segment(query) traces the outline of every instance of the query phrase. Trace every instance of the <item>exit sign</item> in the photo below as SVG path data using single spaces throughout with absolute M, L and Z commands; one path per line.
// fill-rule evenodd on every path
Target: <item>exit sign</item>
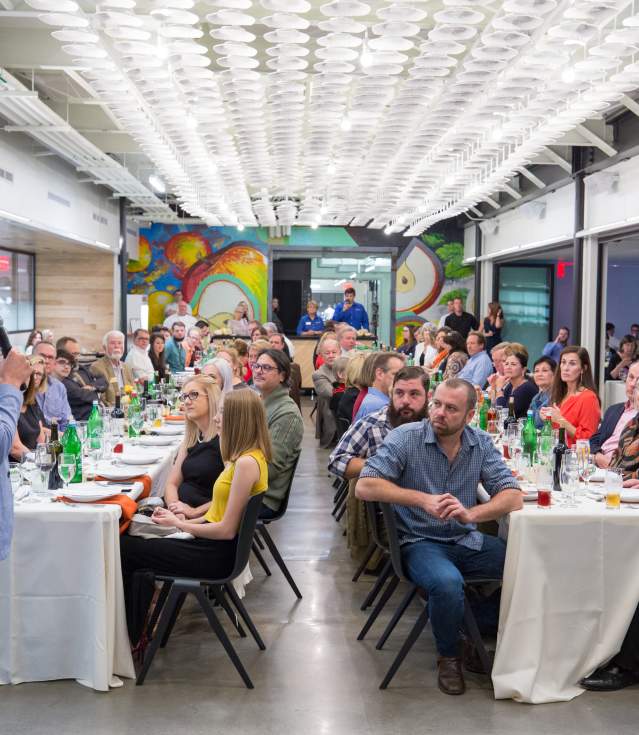
M 0 256 L 0 272 L 9 272 L 11 268 L 11 256 Z

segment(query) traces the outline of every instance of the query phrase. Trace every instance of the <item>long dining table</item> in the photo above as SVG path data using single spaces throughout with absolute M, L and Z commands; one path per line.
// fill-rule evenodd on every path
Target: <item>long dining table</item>
M 603 502 L 581 494 L 574 508 L 561 506 L 561 494 L 553 494 L 553 505 L 547 510 L 527 501 L 523 510 L 510 514 L 506 558 L 503 580 L 498 638 L 492 675 L 495 697 L 529 703 L 564 702 L 584 693 L 578 682 L 618 653 L 639 600 L 639 505 L 622 503 L 620 509 L 610 511 Z
M 51 497 L 29 497 L 26 501 L 15 505 L 15 522 L 12 549 L 8 559 L 0 563 L 0 684 L 67 679 L 73 679 L 95 690 L 104 691 L 122 685 L 122 678 L 135 676 L 126 625 L 119 545 L 120 506 L 95 503 L 72 503 L 53 502 Z M 138 469 L 152 479 L 151 495 L 160 495 L 175 457 L 180 436 L 176 436 L 171 445 L 134 449 L 161 456 L 160 460 Z

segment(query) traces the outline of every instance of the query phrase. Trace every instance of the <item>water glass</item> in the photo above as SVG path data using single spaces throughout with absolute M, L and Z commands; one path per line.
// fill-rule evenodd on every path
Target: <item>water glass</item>
M 58 471 L 64 483 L 64 491 L 68 490 L 69 483 L 75 475 L 76 469 L 76 457 L 72 454 L 63 453 L 59 456 L 58 465 Z
M 17 462 L 9 462 L 9 475 L 12 489 L 14 496 L 22 484 L 22 479 L 21 464 Z
M 563 457 L 561 476 L 561 485 L 565 500 L 563 504 L 564 507 L 573 508 L 577 507 L 575 493 L 579 475 L 579 468 L 577 454 L 573 449 L 565 453 Z
M 97 467 L 102 455 L 103 450 L 102 447 L 96 448 L 91 447 L 88 451 L 87 456 L 87 461 L 83 466 L 85 469 L 86 480 L 89 481 L 94 480 L 97 473 Z
M 623 478 L 621 470 L 616 468 L 606 470 L 605 484 L 606 492 L 606 508 L 618 510 L 621 504 L 621 495 L 623 484 Z
M 52 447 L 50 443 L 41 443 L 37 445 L 35 452 L 35 465 L 40 469 L 39 485 L 38 492 L 41 494 L 48 494 L 49 475 L 51 470 L 55 464 L 55 456 Z
M 537 490 L 538 494 L 537 503 L 539 508 L 551 508 L 552 498 L 551 492 L 553 483 L 552 482 L 552 471 L 549 464 L 538 464 L 535 468 Z

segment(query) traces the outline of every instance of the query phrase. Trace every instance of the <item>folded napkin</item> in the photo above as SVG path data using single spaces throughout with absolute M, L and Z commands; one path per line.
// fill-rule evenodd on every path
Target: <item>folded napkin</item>
M 152 486 L 152 479 L 149 475 L 145 474 L 130 478 L 131 479 L 127 481 L 133 480 L 137 483 L 142 483 L 143 489 L 137 499 L 140 500 L 145 498 L 149 496 L 151 492 Z M 109 482 L 113 482 L 117 485 L 117 481 L 108 480 L 108 479 L 101 476 L 96 476 L 95 481 Z
M 95 504 L 103 505 L 108 504 L 119 505 L 121 508 L 121 514 L 119 522 L 119 531 L 121 536 L 129 526 L 138 506 L 137 502 L 125 494 L 120 494 L 109 498 L 85 503 L 86 505 Z M 71 503 L 75 504 L 75 501 L 60 495 L 58 499 L 65 503 Z

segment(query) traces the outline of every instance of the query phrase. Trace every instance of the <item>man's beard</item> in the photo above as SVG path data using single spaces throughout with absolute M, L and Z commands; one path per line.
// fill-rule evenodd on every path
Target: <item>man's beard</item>
M 414 422 L 418 422 L 427 417 L 428 414 L 426 402 L 420 411 L 414 411 L 409 409 L 405 409 L 406 413 L 398 411 L 393 405 L 391 400 L 388 409 L 388 420 L 392 427 L 395 428 L 401 425 Z
M 173 337 L 174 341 L 180 343 L 185 339 L 182 335 L 182 337 L 179 337 L 174 335 Z

